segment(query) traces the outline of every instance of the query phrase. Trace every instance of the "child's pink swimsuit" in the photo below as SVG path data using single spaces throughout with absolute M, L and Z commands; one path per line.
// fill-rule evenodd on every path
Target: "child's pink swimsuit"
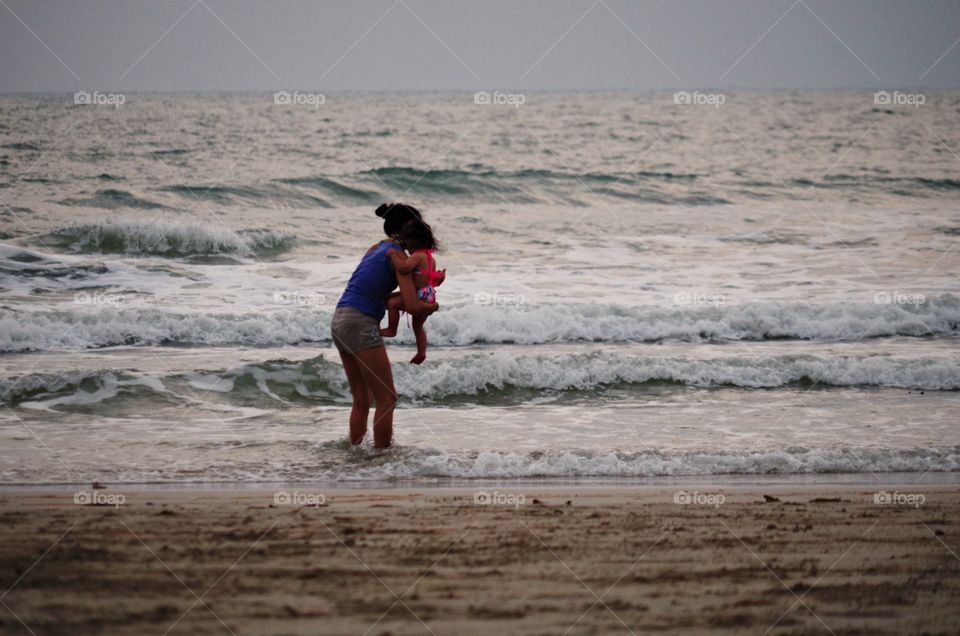
M 426 254 L 428 264 L 427 268 L 428 284 L 417 289 L 417 297 L 421 300 L 428 303 L 436 303 L 436 291 L 434 286 L 439 282 L 441 274 L 435 269 L 435 262 L 433 258 L 433 250 L 425 249 L 420 250 L 416 250 L 412 253 L 423 252 Z M 422 273 L 417 267 L 413 273 L 418 274 Z

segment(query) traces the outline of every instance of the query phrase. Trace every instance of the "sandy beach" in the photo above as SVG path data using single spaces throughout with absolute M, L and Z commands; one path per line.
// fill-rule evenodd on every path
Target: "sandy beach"
M 682 633 L 687 634 L 952 634 L 960 622 L 959 491 L 956 486 L 887 488 L 877 504 L 877 488 L 845 486 L 736 486 L 719 489 L 650 487 L 510 487 L 365 490 L 300 488 L 287 490 L 91 490 L 8 489 L 2 493 L 2 606 L 0 629 L 3 633 L 66 634 L 492 634 Z

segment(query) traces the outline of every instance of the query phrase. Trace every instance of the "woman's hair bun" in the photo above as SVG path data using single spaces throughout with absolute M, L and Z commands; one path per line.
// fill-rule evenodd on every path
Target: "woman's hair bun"
M 401 203 L 384 203 L 377 207 L 375 211 L 376 215 L 384 219 L 383 229 L 386 236 L 393 236 L 401 230 L 405 222 L 412 219 L 423 222 L 422 216 L 418 210 L 412 206 Z

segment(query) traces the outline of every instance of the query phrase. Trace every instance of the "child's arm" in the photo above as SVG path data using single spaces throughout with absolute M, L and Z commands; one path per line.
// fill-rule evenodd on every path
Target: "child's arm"
M 387 255 L 390 259 L 395 269 L 398 273 L 405 274 L 409 273 L 419 266 L 424 264 L 425 256 L 423 253 L 417 253 L 408 257 L 403 254 L 400 250 L 391 249 L 387 251 Z

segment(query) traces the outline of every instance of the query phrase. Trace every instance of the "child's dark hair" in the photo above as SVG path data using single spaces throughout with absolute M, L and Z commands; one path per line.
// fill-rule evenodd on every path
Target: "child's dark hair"
M 411 251 L 421 249 L 439 250 L 440 246 L 429 224 L 422 220 L 418 219 L 411 219 L 405 222 L 398 235 L 405 248 Z

